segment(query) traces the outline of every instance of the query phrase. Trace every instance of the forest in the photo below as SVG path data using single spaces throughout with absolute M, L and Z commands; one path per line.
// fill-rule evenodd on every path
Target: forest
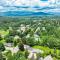
M 60 60 L 60 16 L 19 16 L 13 17 L 15 16 L 9 17 L 11 16 L 6 17 L 8 16 L 4 17 L 0 16 L 0 60 L 49 60 L 48 58 L 48 57 L 52 58 L 50 60 Z

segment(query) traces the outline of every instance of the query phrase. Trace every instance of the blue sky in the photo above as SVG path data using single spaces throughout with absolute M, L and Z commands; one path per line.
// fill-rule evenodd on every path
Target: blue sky
M 26 11 L 39 12 L 39 11 L 42 12 L 60 12 L 60 0 L 0 0 L 0 12 L 14 11 Z

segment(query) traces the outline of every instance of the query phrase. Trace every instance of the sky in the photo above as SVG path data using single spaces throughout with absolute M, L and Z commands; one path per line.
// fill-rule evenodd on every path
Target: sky
M 0 0 L 0 12 L 14 11 L 26 11 L 39 12 L 55 12 L 59 13 L 60 11 L 60 0 Z

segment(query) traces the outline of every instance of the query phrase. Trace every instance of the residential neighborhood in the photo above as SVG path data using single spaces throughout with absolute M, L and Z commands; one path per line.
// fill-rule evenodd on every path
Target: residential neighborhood
M 53 16 L 49 17 L 51 16 L 46 17 L 46 16 L 44 17 L 40 16 L 40 17 L 38 16 L 36 17 L 23 17 L 25 18 L 21 17 L 16 17 L 10 18 L 12 17 L 7 17 L 3 18 L 5 17 L 0 17 L 0 60 L 60 60 L 60 17 L 58 17 L 58 18 L 54 16 L 52 17 Z

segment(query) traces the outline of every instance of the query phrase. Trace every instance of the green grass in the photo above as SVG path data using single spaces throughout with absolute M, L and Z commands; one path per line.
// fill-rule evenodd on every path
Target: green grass
M 0 43 L 3 43 L 4 45 L 5 41 L 4 39 L 0 41 Z
M 50 49 L 49 47 L 39 46 L 33 46 L 33 48 L 43 50 L 44 52 L 47 51 L 48 52 L 52 51 L 53 53 L 54 49 Z
M 8 29 L 7 31 L 1 30 L 0 30 L 0 34 L 3 36 L 7 35 L 9 33 Z M 0 43 L 3 43 L 4 45 L 5 41 L 3 37 L 3 40 L 0 41 Z
M 0 34 L 2 35 L 6 35 L 10 32 L 7 30 L 8 31 L 0 30 Z
M 44 57 L 48 55 L 52 55 L 53 59 L 56 60 L 56 59 L 60 60 L 60 50 L 56 49 L 56 52 L 54 52 L 54 49 L 50 49 L 49 47 L 39 46 L 33 46 L 33 48 L 42 50 L 43 52 L 44 50 Z

